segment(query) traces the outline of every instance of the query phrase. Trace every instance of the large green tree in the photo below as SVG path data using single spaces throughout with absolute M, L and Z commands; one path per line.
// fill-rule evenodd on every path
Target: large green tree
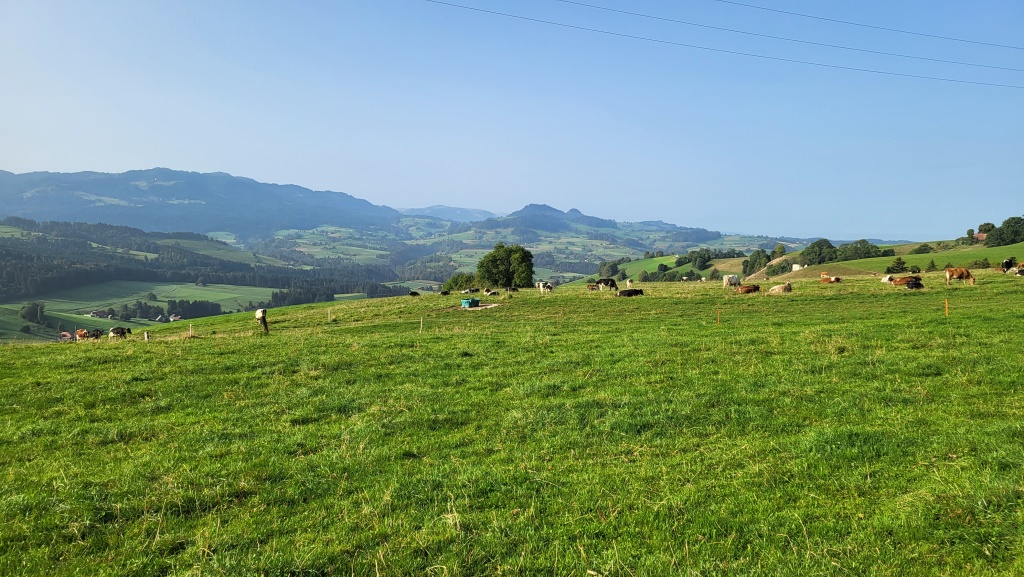
M 878 246 L 871 243 L 865 239 L 861 239 L 850 243 L 841 245 L 837 250 L 837 260 L 842 261 L 855 260 L 867 258 L 872 258 L 881 256 L 881 250 Z
M 989 232 L 985 242 L 986 246 L 1002 246 L 1024 242 L 1024 218 L 1018 217 L 1010 217 L 1003 222 L 1001 226 L 994 228 Z
M 801 253 L 801 259 L 805 265 L 817 265 L 835 261 L 837 258 L 837 248 L 827 239 L 822 238 L 808 245 Z
M 38 324 L 45 324 L 45 304 L 40 302 L 33 301 L 23 306 L 19 312 L 19 316 L 23 319 L 30 322 Z
M 486 255 L 478 262 L 476 278 L 481 284 L 497 287 L 528 287 L 533 285 L 534 270 L 532 253 L 518 244 L 508 245 L 498 243 L 491 252 Z

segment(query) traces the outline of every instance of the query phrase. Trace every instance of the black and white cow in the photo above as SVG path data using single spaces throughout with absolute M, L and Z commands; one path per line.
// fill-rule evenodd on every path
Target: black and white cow
M 606 287 L 610 290 L 618 290 L 618 286 L 615 280 L 611 278 L 603 278 L 597 280 L 595 284 L 597 285 L 599 290 L 604 290 Z
M 109 330 L 108 337 L 109 339 L 118 338 L 124 339 L 132 332 L 130 328 L 122 327 L 114 327 Z

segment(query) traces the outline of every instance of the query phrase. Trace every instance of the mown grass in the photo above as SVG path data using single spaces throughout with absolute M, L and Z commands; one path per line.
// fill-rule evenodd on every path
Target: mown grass
M 569 288 L 542 297 L 529 290 L 482 310 L 461 310 L 458 296 L 401 297 L 272 309 L 267 336 L 247 313 L 191 322 L 152 329 L 152 340 L 3 347 L 0 417 L 0 574 L 341 574 L 771 575 L 844 574 L 1017 574 L 1021 573 L 1024 439 L 1020 332 L 1011 329 L 1024 313 L 1022 279 L 990 274 L 974 286 L 946 286 L 928 274 L 923 292 L 900 290 L 867 277 L 832 286 L 797 280 L 790 296 L 735 295 L 709 283 L 645 284 L 645 297 L 627 299 Z

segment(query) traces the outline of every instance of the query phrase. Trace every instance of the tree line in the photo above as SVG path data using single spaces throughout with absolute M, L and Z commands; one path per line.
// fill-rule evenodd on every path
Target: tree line
M 313 269 L 261 266 L 221 259 L 157 241 L 171 239 L 213 241 L 207 237 L 190 233 L 151 233 L 128 227 L 101 224 L 50 222 L 42 223 L 9 216 L 0 223 L 26 230 L 21 237 L 0 238 L 0 301 L 29 298 L 63 289 L 111 281 L 194 282 L 201 278 L 210 283 L 282 289 L 280 300 L 293 303 L 302 298 L 324 298 L 325 293 L 365 293 L 370 297 L 395 295 L 397 290 L 381 284 L 397 277 L 388 266 L 372 267 L 351 263 L 334 263 Z M 151 258 L 138 252 L 157 255 Z

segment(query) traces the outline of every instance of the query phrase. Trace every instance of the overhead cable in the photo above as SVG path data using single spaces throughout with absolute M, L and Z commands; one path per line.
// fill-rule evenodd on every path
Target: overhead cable
M 683 43 L 598 29 L 562 23 L 468 6 L 437 0 L 422 0 L 431 3 L 500 16 L 572 29 L 675 46 L 756 58 L 784 62 L 836 69 L 892 76 L 956 83 L 1015 89 L 1024 89 L 1024 85 L 1018 85 L 984 82 L 895 72 L 831 64 L 772 56 Z
M 996 69 L 1019 72 L 1024 72 L 1024 69 L 957 61 L 887 52 L 861 48 L 844 46 L 790 38 L 709 25 L 617 9 L 579 2 L 572 0 L 555 0 L 555 1 L 573 5 L 651 19 L 728 32 L 810 45 L 895 57 L 928 61 L 949 64 Z
M 886 31 L 932 38 L 967 43 L 983 45 L 1018 50 L 1024 50 L 1024 47 L 966 39 L 952 37 L 904 30 L 830 18 L 788 11 L 743 3 L 732 0 L 713 0 L 719 2 L 751 8 L 807 18 L 844 24 Z

